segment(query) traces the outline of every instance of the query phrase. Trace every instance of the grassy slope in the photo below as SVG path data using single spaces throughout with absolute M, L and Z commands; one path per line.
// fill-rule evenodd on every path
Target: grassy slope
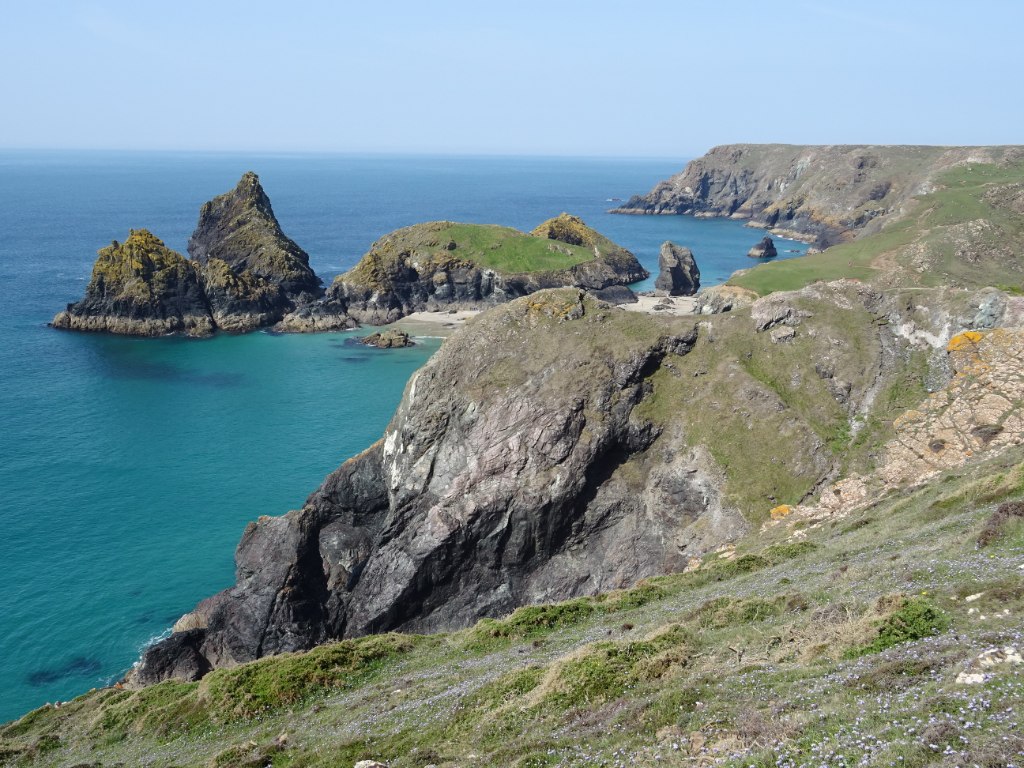
M 595 258 L 593 251 L 585 247 L 558 242 L 525 234 L 512 228 L 494 225 L 452 224 L 439 232 L 439 237 L 452 239 L 458 244 L 459 256 L 470 260 L 479 266 L 505 273 L 523 273 L 564 269 Z
M 920 197 L 904 217 L 888 225 L 879 233 L 805 257 L 760 265 L 728 282 L 753 290 L 762 295 L 775 291 L 796 290 L 817 280 L 831 280 L 844 277 L 867 280 L 880 278 L 882 272 L 891 274 L 897 283 L 911 283 L 929 286 L 946 285 L 982 286 L 1003 284 L 1010 278 L 1018 288 L 1024 277 L 1024 217 L 985 200 L 986 193 L 999 186 L 1024 182 L 1024 166 L 973 164 L 952 169 L 940 177 L 941 188 Z M 970 235 L 974 249 L 982 251 L 978 259 L 965 258 L 963 229 L 970 222 L 984 219 L 992 225 Z M 919 271 L 914 264 L 914 256 L 924 253 L 928 265 Z
M 524 233 L 511 227 L 445 222 L 430 222 L 400 229 L 376 241 L 357 266 L 335 280 L 378 288 L 390 288 L 401 255 L 408 254 L 419 264 L 419 273 L 474 265 L 508 274 L 563 270 L 595 258 L 595 252 L 587 247 L 560 242 Z
M 699 571 L 651 580 L 628 592 L 545 607 L 525 607 L 503 621 L 487 620 L 463 632 L 425 637 L 389 635 L 325 646 L 308 654 L 275 658 L 213 674 L 198 684 L 165 683 L 139 692 L 98 690 L 61 707 L 40 709 L 0 731 L 0 753 L 10 765 L 156 765 L 346 766 L 369 756 L 396 766 L 455 765 L 571 765 L 694 764 L 698 756 L 715 756 L 732 765 L 1011 765 L 1024 748 L 1018 721 L 1024 690 L 1022 675 L 999 669 L 982 685 L 958 685 L 954 678 L 982 649 L 1021 642 L 1023 524 L 1019 519 L 984 549 L 975 540 L 998 502 L 1024 496 L 1024 455 L 1019 450 L 983 467 L 944 477 L 919 491 L 879 501 L 867 511 L 804 531 L 801 543 L 784 539 L 792 531 L 780 526 L 750 537 L 733 560 L 711 558 Z M 981 592 L 983 597 L 968 604 L 963 597 Z

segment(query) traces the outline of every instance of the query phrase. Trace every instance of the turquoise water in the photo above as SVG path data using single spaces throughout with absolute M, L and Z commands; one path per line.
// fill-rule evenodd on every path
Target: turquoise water
M 751 265 L 744 253 L 762 234 L 731 221 L 607 215 L 608 197 L 628 197 L 680 169 L 683 161 L 276 156 L 101 153 L 0 153 L 0 417 L 0 561 L 4 582 L 0 597 L 0 721 L 112 681 L 128 668 L 146 642 L 162 633 L 198 600 L 233 583 L 233 550 L 246 521 L 298 507 L 326 473 L 379 438 L 411 373 L 439 346 L 426 338 L 414 349 L 380 351 L 351 346 L 351 334 L 221 336 L 205 341 L 174 339 L 139 340 L 57 332 L 44 326 L 54 313 L 81 295 L 98 248 L 135 227 L 147 227 L 182 252 L 203 201 L 231 187 L 247 169 L 258 171 L 286 232 L 310 252 L 312 265 L 325 279 L 353 265 L 374 238 L 396 227 L 431 219 L 500 223 L 526 229 L 561 211 L 570 211 L 632 250 L 653 271 L 661 241 L 671 239 L 694 248 L 706 285 L 723 281 L 732 270 Z

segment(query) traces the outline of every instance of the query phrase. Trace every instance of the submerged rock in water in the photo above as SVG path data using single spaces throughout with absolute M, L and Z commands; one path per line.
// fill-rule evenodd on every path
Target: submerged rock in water
M 773 258 L 777 256 L 777 250 L 771 237 L 765 236 L 761 241 L 754 246 L 748 251 L 747 255 L 752 258 L 762 259 Z
M 681 296 L 688 296 L 697 293 L 700 286 L 700 273 L 692 252 L 689 248 L 679 246 L 667 240 L 661 247 L 659 255 L 659 274 L 655 283 L 656 295 Z

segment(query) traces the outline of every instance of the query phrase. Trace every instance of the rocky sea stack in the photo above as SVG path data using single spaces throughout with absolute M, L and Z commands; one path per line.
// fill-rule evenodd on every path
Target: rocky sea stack
M 127 240 L 122 243 L 115 241 L 99 251 L 84 298 L 56 315 L 52 322 L 54 328 L 84 331 L 98 331 L 141 336 L 156 336 L 172 333 L 184 333 L 191 336 L 210 335 L 215 327 L 201 282 L 197 265 L 169 248 L 147 229 L 130 230 Z
M 659 274 L 655 283 L 655 289 L 657 293 L 672 296 L 688 296 L 696 294 L 700 286 L 700 272 L 691 250 L 668 241 L 661 245 L 659 256 Z
M 752 258 L 761 259 L 767 259 L 774 258 L 778 255 L 777 250 L 771 237 L 766 236 L 748 251 L 747 256 Z
M 202 205 L 196 229 L 187 244 L 191 260 L 171 250 L 147 230 L 133 230 L 124 245 L 115 242 L 100 252 L 84 299 L 56 316 L 51 324 L 56 328 L 148 336 L 179 332 L 194 336 L 206 336 L 217 330 L 243 332 L 275 324 L 298 305 L 309 302 L 322 294 L 321 282 L 308 264 L 308 255 L 284 234 L 255 173 L 247 172 L 233 190 Z

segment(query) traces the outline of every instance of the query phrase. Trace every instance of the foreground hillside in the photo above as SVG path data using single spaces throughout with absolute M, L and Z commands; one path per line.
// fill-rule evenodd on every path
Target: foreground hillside
M 9 765 L 346 766 L 371 757 L 393 766 L 784 765 L 1010 766 L 1024 764 L 1021 712 L 1024 678 L 1017 653 L 1024 649 L 1020 617 L 1024 607 L 1024 457 L 1018 448 L 989 463 L 943 474 L 913 492 L 870 501 L 863 509 L 802 526 L 780 523 L 706 558 L 690 573 L 654 578 L 628 591 L 548 606 L 523 608 L 501 621 L 486 620 L 462 632 L 426 636 L 389 634 L 325 645 L 306 654 L 283 656 L 213 673 L 198 683 L 167 682 L 139 691 L 102 689 L 56 708 L 47 706 L 0 730 L 0 753 Z

